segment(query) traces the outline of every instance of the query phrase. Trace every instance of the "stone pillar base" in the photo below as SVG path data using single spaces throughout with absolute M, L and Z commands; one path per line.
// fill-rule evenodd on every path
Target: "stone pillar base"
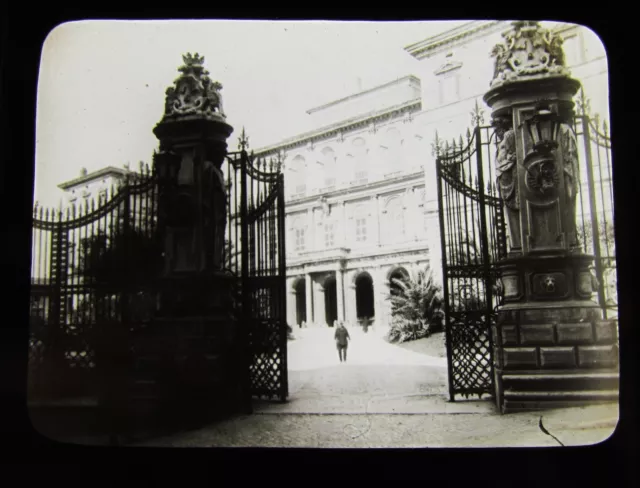
M 494 344 L 496 400 L 502 412 L 580 405 L 617 400 L 619 386 L 617 321 L 603 320 L 602 310 L 591 299 L 592 289 L 588 267 L 591 256 L 575 255 L 544 258 L 523 258 L 507 260 L 500 265 L 505 292 L 505 304 L 499 310 L 497 323 L 493 328 Z
M 617 401 L 619 392 L 617 325 L 615 320 L 602 320 L 600 308 L 584 307 L 549 306 L 545 308 L 501 309 L 494 331 L 496 400 L 503 413 L 516 411 L 588 404 L 609 401 Z
M 164 290 L 164 314 L 160 313 L 134 340 L 133 367 L 130 377 L 129 408 L 132 418 L 139 419 L 153 413 L 162 426 L 182 420 L 206 421 L 208 417 L 228 414 L 242 410 L 245 406 L 243 402 L 248 397 L 243 375 L 248 374 L 248 366 L 244 360 L 242 345 L 241 325 L 233 314 L 231 277 L 219 275 L 208 278 L 198 298 L 205 297 L 208 303 L 204 309 L 194 309 L 192 314 L 185 316 L 173 316 L 172 285 Z

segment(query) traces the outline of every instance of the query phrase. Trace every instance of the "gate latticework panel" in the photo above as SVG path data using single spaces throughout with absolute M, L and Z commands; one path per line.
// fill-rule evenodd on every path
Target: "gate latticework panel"
M 239 278 L 241 291 L 240 302 L 242 306 L 240 313 L 244 330 L 248 368 L 248 388 L 252 396 L 285 400 L 288 395 L 286 296 L 284 181 L 280 162 L 258 160 L 245 152 L 246 140 L 242 139 L 240 152 L 229 155 L 226 173 L 229 207 L 225 260 L 227 270 Z
M 491 127 L 477 127 L 472 132 L 468 131 L 466 141 L 461 138 L 442 147 L 440 141 L 436 140 L 440 227 L 443 253 L 443 281 L 450 399 L 455 400 L 456 395 L 493 395 L 493 351 L 491 327 L 495 320 L 500 291 L 496 262 L 506 255 L 506 233 L 502 207 L 494 182 L 491 145 L 494 133 Z

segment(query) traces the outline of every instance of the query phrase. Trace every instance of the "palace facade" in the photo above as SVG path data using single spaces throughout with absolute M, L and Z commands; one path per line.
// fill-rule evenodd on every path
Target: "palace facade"
M 490 118 L 482 100 L 493 74 L 494 64 L 490 53 L 510 24 L 502 21 L 472 21 L 404 48 L 405 52 L 416 59 L 416 73 L 309 110 L 317 129 L 254 151 L 259 158 L 285 153 L 287 252 L 287 319 L 289 324 L 327 326 L 340 319 L 353 324 L 366 319 L 382 332 L 390 322 L 390 304 L 388 300 L 392 279 L 406 277 L 429 265 L 438 278 L 441 272 L 440 247 L 434 141 L 457 139 L 477 123 L 488 125 Z M 566 61 L 574 77 L 581 81 L 593 112 L 608 120 L 608 88 L 606 52 L 598 37 L 585 27 L 569 24 L 556 24 L 552 29 L 563 36 Z M 107 186 L 125 176 L 129 170 L 109 167 L 58 186 L 65 191 L 67 205 L 79 199 L 105 195 Z
M 316 121 L 317 129 L 255 151 L 256 156 L 266 157 L 280 153 L 285 153 L 287 245 L 287 319 L 290 324 L 333 325 L 335 320 L 345 320 L 352 324 L 367 319 L 382 332 L 390 322 L 390 304 L 388 300 L 392 279 L 413 275 L 418 269 L 430 266 L 437 276 L 441 277 L 440 242 L 434 144 L 435 139 L 456 140 L 477 123 L 488 125 L 490 118 L 482 100 L 493 74 L 492 48 L 501 41 L 501 34 L 509 28 L 509 23 L 501 21 L 474 21 L 405 47 L 405 51 L 416 59 L 417 76 L 411 75 L 307 111 Z M 590 99 L 592 112 L 608 119 L 608 93 L 606 52 L 598 37 L 585 27 L 569 24 L 557 24 L 551 28 L 563 36 L 566 62 Z

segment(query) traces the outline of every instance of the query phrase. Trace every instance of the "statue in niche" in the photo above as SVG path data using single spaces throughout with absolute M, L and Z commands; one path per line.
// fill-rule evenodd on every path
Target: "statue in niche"
M 330 215 L 330 206 L 328 202 L 327 201 L 326 197 L 322 197 L 321 201 L 322 209 L 322 213 L 325 218 L 329 217 Z
M 571 127 L 567 124 L 560 124 L 559 134 L 560 134 L 559 140 L 563 163 L 564 185 L 569 211 L 569 224 L 575 237 L 576 204 L 577 200 L 579 171 L 577 146 L 576 137 Z
M 211 264 L 214 269 L 221 269 L 223 261 L 225 230 L 226 232 L 226 217 L 227 207 L 225 186 L 223 173 L 213 162 L 206 160 L 204 164 L 203 196 L 207 202 L 211 202 L 205 212 L 205 245 L 206 253 L 211 256 Z
M 565 189 L 569 205 L 571 206 L 571 214 L 575 219 L 576 203 L 578 188 L 576 184 L 579 172 L 577 144 L 575 134 L 569 125 L 565 124 L 560 124 L 560 146 L 562 151 L 563 161 L 563 166 Z
M 509 232 L 508 232 L 511 243 L 511 247 L 516 249 L 521 247 L 520 231 L 520 208 L 518 188 L 517 169 L 516 140 L 515 131 L 511 128 L 498 127 L 498 139 L 496 161 L 496 169 L 497 185 L 504 204 Z
M 178 185 L 189 185 L 193 183 L 194 177 L 194 164 L 193 157 L 190 153 L 185 153 L 182 158 L 178 175 Z

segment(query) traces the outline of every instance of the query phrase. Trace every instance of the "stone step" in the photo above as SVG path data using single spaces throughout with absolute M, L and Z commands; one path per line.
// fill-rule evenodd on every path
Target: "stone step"
M 587 399 L 578 396 L 571 398 L 566 398 L 562 399 L 558 398 L 532 399 L 534 398 L 506 398 L 503 400 L 502 413 L 511 413 L 533 411 L 540 411 L 565 408 L 574 407 L 582 407 L 591 406 L 597 404 L 606 404 L 617 401 L 617 397 L 610 397 L 604 395 L 592 397 Z
M 561 391 L 523 391 L 505 390 L 504 395 L 505 399 L 538 400 L 542 401 L 546 399 L 552 400 L 555 399 L 577 399 L 581 400 L 598 399 L 614 399 L 618 398 L 619 392 L 618 390 L 595 390 Z
M 521 373 L 510 373 L 502 375 L 502 381 L 504 392 L 509 390 L 526 392 L 541 391 L 539 392 L 550 391 L 617 391 L 619 388 L 619 374 L 614 371 L 604 371 L 602 372 L 560 372 L 540 373 L 540 372 L 525 374 Z

